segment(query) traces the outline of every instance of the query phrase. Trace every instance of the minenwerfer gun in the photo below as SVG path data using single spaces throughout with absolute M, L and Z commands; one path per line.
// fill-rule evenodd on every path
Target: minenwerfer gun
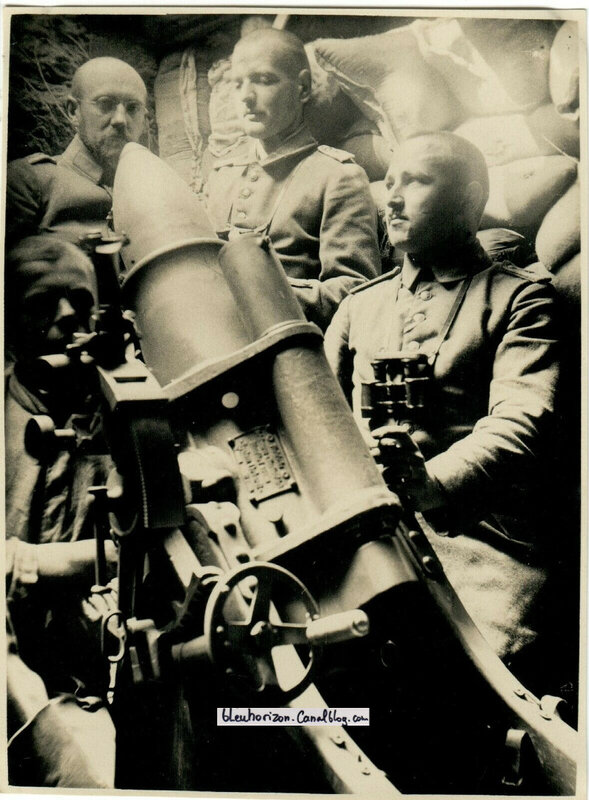
M 104 412 L 105 435 L 116 467 L 100 498 L 120 554 L 116 646 L 109 646 L 112 710 L 117 729 L 117 788 L 263 792 L 337 792 L 390 797 L 403 793 L 476 794 L 574 794 L 578 734 L 560 719 L 555 703 L 538 699 L 517 681 L 487 645 L 461 605 L 419 525 L 408 523 L 398 496 L 387 488 L 325 358 L 320 330 L 306 321 L 268 240 L 252 237 L 224 244 L 215 238 L 195 196 L 169 168 L 139 145 L 128 144 L 122 154 L 114 185 L 114 225 L 126 237 L 123 306 L 132 311 L 143 362 L 126 350 L 118 365 L 95 366 Z M 217 727 L 217 708 L 245 707 L 370 708 L 369 727 Z

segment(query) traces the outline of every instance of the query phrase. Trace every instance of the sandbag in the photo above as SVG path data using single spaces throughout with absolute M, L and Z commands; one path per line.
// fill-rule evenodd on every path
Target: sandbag
M 221 158 L 225 156 L 236 146 L 245 139 L 242 122 L 236 106 L 233 86 L 230 77 L 230 69 L 231 63 L 229 59 L 221 59 L 212 65 L 208 73 L 208 81 L 211 88 L 209 111 L 211 130 L 207 147 L 214 158 Z
M 548 98 L 548 55 L 553 28 L 545 26 L 538 28 L 536 20 L 505 21 L 510 25 L 517 21 L 517 28 L 505 28 L 500 20 L 487 19 L 463 20 L 441 18 L 433 20 L 418 20 L 412 24 L 424 60 L 442 75 L 469 115 L 475 116 L 496 115 L 528 111 Z
M 315 55 L 320 66 L 333 74 L 342 88 L 367 117 L 375 122 L 387 144 L 391 149 L 409 136 L 454 127 L 463 117 L 462 110 L 441 76 L 425 63 L 420 53 L 413 31 L 413 25 L 408 25 L 377 35 L 344 40 L 318 39 L 314 44 Z
M 342 147 L 341 141 L 347 130 L 358 120 L 362 118 L 362 113 L 349 96 L 344 92 L 333 74 L 323 69 L 317 62 L 314 51 L 313 43 L 308 43 L 305 48 L 311 69 L 312 85 L 311 97 L 305 106 L 304 115 L 305 120 L 311 132 L 320 144 L 325 144 Z
M 565 156 L 543 156 L 520 160 L 489 169 L 490 192 L 480 228 L 501 227 L 513 228 L 530 238 L 536 235 L 542 219 L 557 199 L 561 197 L 574 180 L 577 173 L 576 163 Z
M 240 39 L 257 30 L 272 28 L 272 17 L 265 15 L 257 15 L 256 14 L 245 17 L 241 23 L 240 28 Z
M 369 181 L 382 181 L 386 174 L 392 156 L 392 152 L 381 135 L 370 130 L 360 131 L 353 132 L 337 143 L 338 147 L 354 155 L 355 161 L 366 171 Z
M 527 239 L 522 235 L 514 231 L 504 228 L 489 228 L 489 229 L 478 231 L 477 236 L 478 241 L 493 261 L 509 261 L 518 266 L 525 267 L 531 259 L 531 248 Z
M 489 166 L 497 166 L 521 159 L 553 154 L 557 154 L 558 150 L 545 139 L 540 136 L 536 137 L 532 134 L 527 118 L 522 114 L 504 116 L 471 118 L 456 128 L 455 133 L 467 139 L 481 150 Z
M 542 221 L 536 237 L 536 253 L 539 260 L 551 271 L 557 271 L 560 265 L 569 260 L 580 250 L 580 185 L 578 179 L 548 212 Z
M 200 188 L 200 161 L 208 126 L 207 111 L 209 91 L 205 73 L 196 66 L 195 54 L 190 48 L 184 51 L 175 52 L 162 59 L 154 84 L 155 113 L 158 130 L 159 155 L 197 192 Z
M 569 19 L 561 26 L 554 39 L 550 52 L 549 81 L 550 95 L 558 112 L 572 119 L 579 119 L 579 41 L 578 22 Z
M 346 39 L 318 39 L 312 44 L 318 64 L 327 71 L 333 73 L 338 81 L 341 73 L 352 81 L 373 86 L 382 82 L 389 73 L 411 63 L 420 64 L 422 60 L 413 31 L 412 25 L 406 25 L 380 34 Z
M 569 115 L 562 115 L 558 113 L 555 106 L 551 103 L 541 106 L 525 118 L 530 131 L 537 143 L 545 142 L 550 144 L 553 148 L 553 152 L 559 151 L 578 159 L 580 155 L 580 136 L 578 115 L 575 120 Z
M 176 52 L 162 58 L 154 84 L 155 111 L 158 128 L 158 134 L 159 156 L 166 160 L 171 156 L 190 150 L 190 145 L 186 136 L 179 95 L 178 73 L 182 56 L 182 52 Z
M 548 77 L 550 53 L 550 48 L 558 28 L 558 23 L 550 19 L 516 19 L 505 17 L 500 18 L 464 17 L 460 19 L 460 25 L 469 41 L 478 51 L 497 77 L 511 99 L 523 109 L 547 101 L 549 97 Z

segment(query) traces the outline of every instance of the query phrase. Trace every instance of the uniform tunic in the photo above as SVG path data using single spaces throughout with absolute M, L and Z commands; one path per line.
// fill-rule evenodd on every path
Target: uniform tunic
M 5 379 L 5 505 L 6 537 L 19 539 L 33 543 L 72 541 L 91 537 L 93 533 L 91 513 L 92 500 L 87 487 L 104 483 L 111 465 L 109 457 L 86 452 L 86 446 L 97 432 L 97 417 L 91 408 L 89 415 L 73 415 L 62 427 L 76 428 L 82 444 L 73 451 L 62 450 L 42 465 L 25 450 L 24 442 L 26 425 L 34 415 L 47 414 L 48 410 L 37 396 L 23 386 L 12 372 Z
M 535 638 L 538 626 L 535 603 L 545 582 L 550 549 L 562 532 L 555 533 L 546 500 L 552 497 L 547 486 L 555 433 L 555 394 L 558 378 L 553 300 L 548 273 L 545 278 L 507 263 L 493 264 L 478 245 L 455 257 L 454 263 L 422 273 L 406 255 L 400 274 L 388 275 L 356 291 L 343 301 L 327 332 L 325 346 L 329 362 L 339 378 L 360 420 L 360 384 L 374 379 L 371 360 L 401 349 L 430 356 L 466 276 L 473 275 L 465 297 L 435 361 L 429 416 L 414 435 L 426 457 L 428 470 L 439 482 L 447 498 L 447 513 L 431 516 L 439 532 L 452 532 L 452 538 L 435 537 L 432 542 L 452 584 L 482 631 L 501 656 L 515 652 Z
M 54 157 L 39 153 L 11 162 L 7 169 L 6 220 L 6 243 L 8 249 L 27 236 L 53 232 L 77 245 L 79 236 L 93 230 L 107 231 L 106 219 L 112 205 L 111 191 L 101 184 L 102 169 L 94 160 L 77 134 L 62 155 Z
M 93 522 L 90 486 L 104 484 L 111 466 L 108 457 L 85 452 L 82 445 L 74 452 L 59 452 L 42 467 L 24 448 L 25 426 L 34 414 L 47 414 L 47 409 L 38 397 L 28 390 L 11 373 L 5 389 L 6 568 L 9 633 L 7 700 L 9 710 L 16 707 L 20 711 L 13 719 L 9 713 L 8 771 L 11 784 L 84 788 L 112 788 L 114 783 L 115 732 L 109 713 L 99 698 L 81 690 L 82 678 L 93 674 L 85 666 L 96 663 L 96 652 L 88 648 L 88 621 L 80 617 L 80 603 L 91 587 L 80 579 L 40 586 L 36 544 L 71 541 L 92 536 Z M 77 417 L 76 430 L 90 442 L 91 428 L 81 429 L 85 418 Z M 23 709 L 30 709 L 33 698 L 39 703 L 38 710 L 22 722 Z M 64 427 L 73 427 L 72 417 Z M 76 695 L 69 693 L 77 683 Z
M 273 153 L 258 160 L 255 140 L 250 139 L 227 159 L 217 162 L 210 174 L 205 192 L 208 213 L 217 232 L 235 229 L 245 231 L 268 228 L 268 233 L 299 300 L 309 319 L 325 328 L 342 298 L 357 284 L 380 273 L 380 264 L 376 228 L 376 214 L 365 172 L 355 164 L 351 155 L 342 151 L 319 145 L 303 126 L 290 137 Z

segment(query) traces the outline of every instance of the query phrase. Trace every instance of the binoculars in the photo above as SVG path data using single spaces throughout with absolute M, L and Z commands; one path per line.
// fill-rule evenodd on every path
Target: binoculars
M 379 427 L 389 422 L 397 424 L 407 421 L 415 421 L 423 416 L 429 405 L 429 393 L 431 389 L 433 374 L 433 368 L 425 354 L 416 354 L 403 351 L 396 351 L 387 356 L 375 359 L 371 364 L 374 372 L 374 381 L 362 383 L 361 412 L 363 417 L 369 419 L 371 428 Z

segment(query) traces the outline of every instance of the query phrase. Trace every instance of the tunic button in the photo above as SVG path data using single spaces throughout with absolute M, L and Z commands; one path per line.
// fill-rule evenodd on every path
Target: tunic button
M 241 198 L 248 198 L 252 193 L 250 189 L 249 188 L 245 188 L 241 190 L 240 195 Z
M 423 313 L 419 312 L 414 315 L 413 320 L 415 323 L 419 323 L 424 321 L 426 319 L 426 315 Z
M 249 175 L 249 177 L 250 181 L 254 182 L 258 180 L 259 176 L 257 172 L 254 172 Z
M 412 341 L 407 344 L 407 349 L 411 351 L 415 351 L 419 349 L 419 342 L 416 341 Z
M 418 293 L 420 294 L 418 295 L 419 299 L 426 301 L 432 298 L 432 293 L 428 290 L 424 290 Z
M 246 216 L 246 212 L 244 211 L 238 211 L 237 213 L 237 217 L 241 219 L 244 219 Z

